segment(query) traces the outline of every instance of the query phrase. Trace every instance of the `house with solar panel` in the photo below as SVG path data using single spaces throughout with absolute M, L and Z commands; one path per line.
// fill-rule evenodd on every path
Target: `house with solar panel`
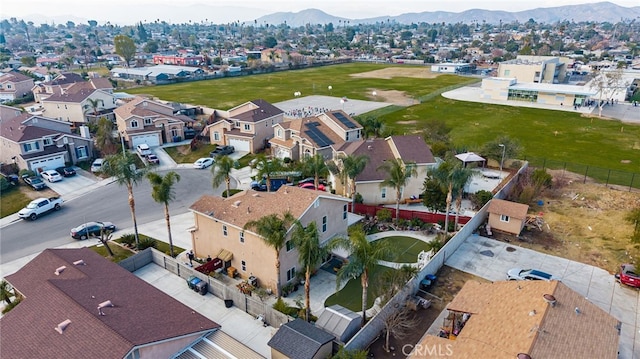
M 287 158 L 298 160 L 320 154 L 328 160 L 333 158 L 335 151 L 351 144 L 363 141 L 363 127 L 342 110 L 335 110 L 310 117 L 293 120 L 276 124 L 273 128 L 273 137 L 270 141 L 273 155 L 282 159 Z

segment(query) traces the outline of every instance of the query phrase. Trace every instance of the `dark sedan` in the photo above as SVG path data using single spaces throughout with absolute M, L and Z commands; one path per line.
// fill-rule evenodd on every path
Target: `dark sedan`
M 76 174 L 76 170 L 71 167 L 58 167 L 60 168 L 56 168 L 56 170 L 61 176 L 65 177 L 69 177 L 77 175 Z
M 115 231 L 116 227 L 113 223 L 109 222 L 87 222 L 72 229 L 70 234 L 72 238 L 81 240 L 86 239 L 90 237 L 95 237 L 100 236 L 102 231 L 109 232 Z

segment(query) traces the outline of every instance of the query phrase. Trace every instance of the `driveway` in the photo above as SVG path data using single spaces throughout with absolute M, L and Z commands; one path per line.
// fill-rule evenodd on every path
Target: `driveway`
M 57 193 L 62 197 L 66 199 L 80 195 L 91 189 L 93 185 L 94 185 L 101 179 L 88 172 L 83 170 L 78 167 L 73 167 L 77 173 L 75 176 L 62 178 L 64 179 L 58 182 L 50 183 L 45 180 L 47 186 Z
M 446 261 L 446 265 L 492 281 L 506 280 L 506 271 L 514 267 L 540 269 L 557 277 L 566 285 L 623 323 L 622 325 L 619 346 L 619 358 L 640 358 L 640 314 L 638 310 L 640 306 L 640 291 L 629 287 L 623 286 L 616 282 L 612 274 L 600 268 L 523 248 L 516 245 L 474 235 L 466 239 L 454 254 Z

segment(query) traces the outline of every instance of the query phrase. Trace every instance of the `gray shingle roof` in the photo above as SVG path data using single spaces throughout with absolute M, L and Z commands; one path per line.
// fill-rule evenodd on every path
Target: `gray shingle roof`
M 271 339 L 267 345 L 290 358 L 302 359 L 311 358 L 319 351 L 322 346 L 332 341 L 334 336 L 326 332 L 299 318 L 291 322 L 284 324 Z

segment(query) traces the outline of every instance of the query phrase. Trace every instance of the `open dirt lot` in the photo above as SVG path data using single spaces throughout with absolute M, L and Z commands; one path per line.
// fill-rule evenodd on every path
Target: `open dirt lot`
M 396 77 L 404 77 L 428 79 L 437 77 L 439 74 L 432 73 L 429 68 L 415 68 L 409 67 L 405 68 L 397 67 L 388 68 L 350 75 L 351 77 L 360 78 L 390 79 Z M 419 103 L 420 102 L 406 95 L 406 93 L 402 91 L 392 90 L 387 91 L 375 89 L 368 89 L 368 97 L 373 101 L 381 101 L 391 103 L 400 106 L 411 106 Z M 375 90 L 376 96 L 372 95 Z

